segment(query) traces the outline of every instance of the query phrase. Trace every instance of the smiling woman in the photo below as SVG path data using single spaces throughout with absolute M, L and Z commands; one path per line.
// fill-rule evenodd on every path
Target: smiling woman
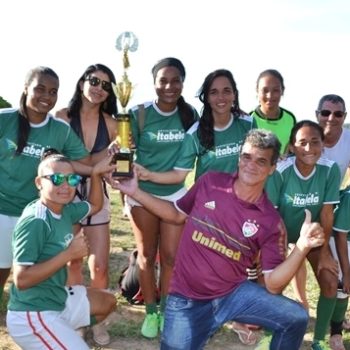
M 59 78 L 53 70 L 47 67 L 37 67 L 30 70 L 26 77 L 23 91 L 21 96 L 19 109 L 0 109 L 0 128 L 1 132 L 0 141 L 0 224 L 2 228 L 2 243 L 0 249 L 0 298 L 12 264 L 11 239 L 14 226 L 26 205 L 38 196 L 37 189 L 33 183 L 41 156 L 46 148 L 53 148 L 74 160 L 83 160 L 88 154 L 80 140 L 65 122 L 55 119 L 49 113 L 56 104 L 59 85 Z

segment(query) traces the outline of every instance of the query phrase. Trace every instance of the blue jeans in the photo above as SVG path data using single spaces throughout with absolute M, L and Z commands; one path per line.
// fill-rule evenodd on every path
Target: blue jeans
M 270 293 L 263 287 L 247 280 L 231 293 L 222 297 L 210 300 L 195 300 L 177 295 L 169 295 L 167 301 L 165 312 L 165 321 L 161 339 L 161 350 L 195 350 L 202 349 L 208 340 L 222 325 L 228 321 L 234 320 L 239 322 L 259 325 L 273 332 L 273 336 L 270 349 L 298 350 L 301 346 L 308 322 L 308 315 L 305 309 L 298 303 L 281 295 L 275 295 Z

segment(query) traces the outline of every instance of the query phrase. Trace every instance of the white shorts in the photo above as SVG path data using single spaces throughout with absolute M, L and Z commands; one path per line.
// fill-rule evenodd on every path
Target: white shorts
M 155 197 L 172 202 L 174 202 L 181 198 L 187 193 L 187 189 L 184 187 L 172 194 L 167 196 L 161 196 L 150 194 L 153 195 Z M 127 196 L 126 197 L 126 203 L 128 204 L 129 208 L 130 209 L 135 206 L 139 206 L 141 207 L 142 205 L 131 197 Z
M 339 263 L 339 259 L 337 255 L 335 243 L 335 241 L 334 237 L 330 237 L 329 244 L 332 254 L 335 260 Z M 339 277 L 338 277 L 341 282 L 342 279 L 342 272 L 339 264 Z M 348 252 L 350 252 L 350 243 L 348 240 L 347 243 Z M 349 263 L 350 261 L 350 254 L 349 256 Z M 346 234 L 344 233 L 339 233 L 342 234 Z
M 69 350 L 73 349 L 82 350 L 86 350 L 90 349 L 88 346 L 75 330 L 79 328 L 90 324 L 90 305 L 88 300 L 86 287 L 82 286 L 73 286 L 71 287 L 66 287 L 68 297 L 66 302 L 65 309 L 60 312 L 56 311 L 33 311 L 29 312 L 15 311 L 8 310 L 7 315 L 7 326 L 9 333 L 16 343 L 23 349 L 33 350 L 52 349 Z
M 1 240 L 0 249 L 0 269 L 4 269 L 11 268 L 13 260 L 12 249 L 12 241 L 13 231 L 16 224 L 19 218 L 19 217 L 8 216 L 6 215 L 0 214 L 0 242 Z

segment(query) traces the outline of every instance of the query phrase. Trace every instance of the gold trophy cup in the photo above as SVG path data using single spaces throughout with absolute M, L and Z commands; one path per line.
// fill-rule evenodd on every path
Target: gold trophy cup
M 126 107 L 129 101 L 133 88 L 132 84 L 129 79 L 127 73 L 127 69 L 130 65 L 128 55 L 128 51 L 136 51 L 138 44 L 136 36 L 131 32 L 124 32 L 117 38 L 116 47 L 119 51 L 123 51 L 123 61 L 124 73 L 121 80 L 114 85 L 112 82 L 113 90 L 122 108 L 122 113 L 117 114 L 118 127 L 116 140 L 120 148 L 119 153 L 115 154 L 112 161 L 116 164 L 115 170 L 112 174 L 113 177 L 132 177 L 133 173 L 132 171 L 133 153 L 130 148 L 130 116 L 127 112 Z

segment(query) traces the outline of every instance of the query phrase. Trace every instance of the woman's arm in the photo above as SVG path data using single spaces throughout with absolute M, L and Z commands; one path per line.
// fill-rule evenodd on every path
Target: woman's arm
M 13 278 L 15 286 L 21 290 L 30 288 L 45 280 L 51 276 L 73 259 L 79 259 L 88 255 L 88 246 L 85 237 L 82 233 L 75 236 L 68 247 L 57 255 L 46 261 L 29 266 L 14 264 L 13 271 Z

